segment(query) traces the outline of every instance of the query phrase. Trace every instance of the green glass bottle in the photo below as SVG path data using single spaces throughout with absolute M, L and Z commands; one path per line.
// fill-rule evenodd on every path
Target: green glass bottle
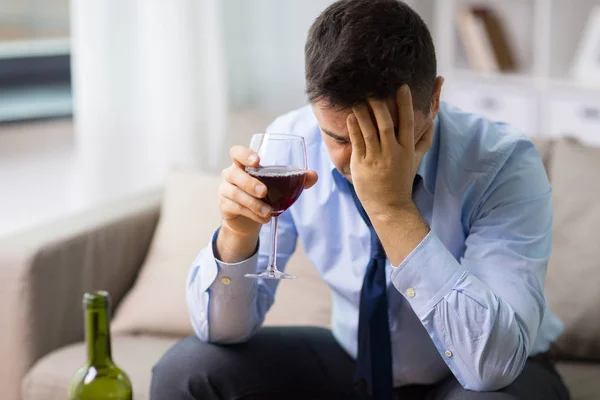
M 111 345 L 109 324 L 110 320 L 110 296 L 108 292 L 100 291 L 84 294 L 83 303 L 85 313 L 85 325 L 88 360 L 76 373 L 72 379 L 69 391 L 69 400 L 132 400 L 132 387 L 128 376 L 113 361 L 111 355 Z

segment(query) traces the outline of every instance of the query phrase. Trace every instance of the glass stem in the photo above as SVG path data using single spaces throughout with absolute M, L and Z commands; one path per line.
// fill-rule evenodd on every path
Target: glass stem
M 277 234 L 278 220 L 278 216 L 274 216 L 271 220 L 271 248 L 269 264 L 268 270 L 272 271 L 277 271 L 276 261 L 277 255 Z

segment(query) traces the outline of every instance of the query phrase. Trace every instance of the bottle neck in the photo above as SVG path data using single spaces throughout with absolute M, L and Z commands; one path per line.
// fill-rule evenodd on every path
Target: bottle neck
M 95 366 L 104 366 L 112 364 L 111 351 L 111 345 L 109 325 L 109 314 L 108 307 L 99 307 L 95 308 L 89 307 L 86 311 L 86 338 L 88 357 L 88 364 Z

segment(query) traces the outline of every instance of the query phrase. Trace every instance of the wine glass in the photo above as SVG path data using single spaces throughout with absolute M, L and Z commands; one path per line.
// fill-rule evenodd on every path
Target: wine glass
M 247 167 L 246 172 L 260 181 L 267 187 L 267 194 L 263 201 L 272 207 L 271 230 L 271 241 L 269 262 L 266 270 L 260 273 L 244 275 L 249 278 L 276 279 L 296 279 L 296 276 L 279 271 L 276 265 L 277 243 L 277 231 L 278 217 L 285 211 L 297 200 L 304 188 L 306 176 L 307 163 L 306 148 L 304 138 L 300 136 L 289 134 L 268 133 L 264 134 L 254 134 L 251 140 L 250 149 L 256 152 L 260 158 L 259 167 Z

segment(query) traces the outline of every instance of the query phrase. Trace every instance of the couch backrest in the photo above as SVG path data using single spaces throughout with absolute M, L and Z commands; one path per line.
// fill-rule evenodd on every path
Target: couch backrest
M 598 233 L 600 226 L 600 148 L 587 147 L 572 139 L 560 139 L 556 141 L 534 140 L 546 167 L 553 189 L 554 216 L 553 231 L 553 249 L 547 272 L 546 289 L 547 297 L 552 309 L 561 319 L 566 327 L 564 333 L 555 345 L 556 356 L 563 359 L 591 359 L 600 360 L 600 241 Z

